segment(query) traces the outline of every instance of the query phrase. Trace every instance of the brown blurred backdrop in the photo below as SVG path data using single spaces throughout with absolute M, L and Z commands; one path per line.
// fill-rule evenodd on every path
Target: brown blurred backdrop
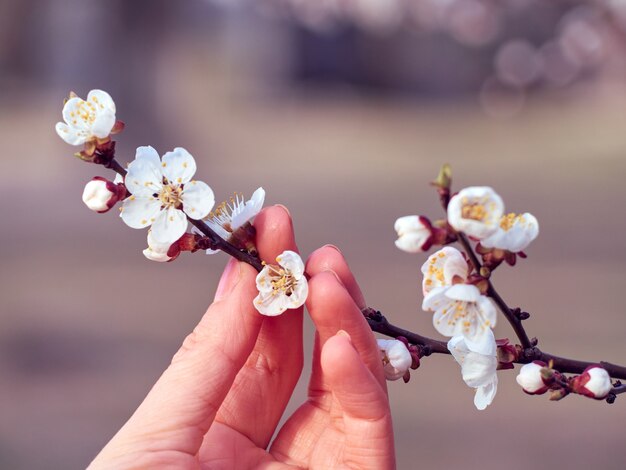
M 211 185 L 220 200 L 237 190 L 249 194 L 261 184 L 268 192 L 268 204 L 285 203 L 292 213 L 301 252 L 305 255 L 327 242 L 339 246 L 354 269 L 371 306 L 382 309 L 393 322 L 435 337 L 429 315 L 421 311 L 419 267 L 426 257 L 403 254 L 394 247 L 393 223 L 398 216 L 417 213 L 440 217 L 436 196 L 428 184 L 444 161 L 453 165 L 455 187 L 490 184 L 503 196 L 510 211 L 531 211 L 540 220 L 541 234 L 515 269 L 501 269 L 494 282 L 510 304 L 531 311 L 528 329 L 550 353 L 626 363 L 626 313 L 620 297 L 626 286 L 626 189 L 626 86 L 616 64 L 620 52 L 605 43 L 604 62 L 557 86 L 536 79 L 523 81 L 528 64 L 495 60 L 502 45 L 515 36 L 538 46 L 553 36 L 574 2 L 548 14 L 529 0 L 521 18 L 512 14 L 480 48 L 452 34 L 396 23 L 381 30 L 349 19 L 306 22 L 274 1 L 268 11 L 242 3 L 144 1 L 0 0 L 0 137 L 5 176 L 0 187 L 0 469 L 84 468 L 137 406 L 210 302 L 226 257 L 186 256 L 164 266 L 143 258 L 146 232 L 129 229 L 112 213 L 91 214 L 79 200 L 84 182 L 107 171 L 78 161 L 53 131 L 69 89 L 84 97 L 92 87 L 109 90 L 128 129 L 118 138 L 119 160 L 128 162 L 137 146 L 151 144 L 161 152 L 184 145 L 198 159 L 198 177 Z M 462 383 L 459 366 L 446 356 L 425 359 L 409 384 L 390 383 L 399 468 L 573 468 L 624 469 L 626 402 L 620 397 L 613 406 L 574 396 L 557 403 L 523 394 L 514 381 L 515 371 L 501 371 L 498 396 L 484 413 L 473 409 L 473 391 Z M 288 413 L 303 400 L 308 372 L 306 368 Z M 512 335 L 503 321 L 495 328 L 498 338 Z M 482 22 L 460 28 L 470 38 Z M 308 322 L 306 348 L 310 352 L 313 329 Z M 543 18 L 539 25 L 523 18 Z

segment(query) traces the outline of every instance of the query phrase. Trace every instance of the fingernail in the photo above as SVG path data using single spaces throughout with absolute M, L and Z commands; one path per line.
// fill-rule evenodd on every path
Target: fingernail
M 219 301 L 228 296 L 238 282 L 240 275 L 240 264 L 235 258 L 231 258 L 225 268 L 220 280 L 215 294 L 214 301 Z
M 344 337 L 352 344 L 351 336 L 344 330 L 340 330 L 335 334 L 338 336 L 342 336 Z
M 275 207 L 278 207 L 283 209 L 287 214 L 291 219 L 291 215 L 290 212 L 287 207 L 281 204 L 276 204 Z
M 327 244 L 322 247 L 324 248 L 330 248 L 335 250 L 339 253 L 341 254 L 341 250 L 336 246 L 332 244 Z

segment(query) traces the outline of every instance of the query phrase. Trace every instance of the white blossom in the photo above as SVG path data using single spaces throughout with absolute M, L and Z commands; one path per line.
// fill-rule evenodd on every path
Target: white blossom
M 424 299 L 422 307 L 425 311 L 433 311 L 433 325 L 440 334 L 451 337 L 459 335 L 464 337 L 465 341 L 470 344 L 473 350 L 480 352 L 490 347 L 488 339 L 492 334 L 491 330 L 496 324 L 497 314 L 494 304 L 487 296 L 481 294 L 477 286 L 466 284 L 457 284 L 452 286 L 437 287 L 430 292 Z
M 65 142 L 71 145 L 80 145 L 86 142 L 96 139 L 104 139 L 108 137 L 112 130 L 116 122 L 115 114 L 116 110 L 115 104 L 109 94 L 101 90 L 91 90 L 88 94 L 87 99 L 84 100 L 76 96 L 71 97 L 64 105 L 62 113 L 65 122 L 60 122 L 56 124 L 56 132 Z
M 152 230 L 149 229 L 147 237 L 148 248 L 143 251 L 144 256 L 150 260 L 158 262 L 165 262 L 170 261 L 173 257 L 168 256 L 168 252 L 171 246 L 171 243 L 161 243 L 155 240 L 152 234 Z
M 519 373 L 516 378 L 517 383 L 521 386 L 524 391 L 529 394 L 544 394 L 548 389 L 542 378 L 542 370 L 547 366 L 544 362 L 534 361 L 523 365 L 520 369 Z
M 469 236 L 481 240 L 493 234 L 498 228 L 502 216 L 504 212 L 504 205 L 500 196 L 491 187 L 469 187 L 462 190 L 450 199 L 447 210 L 448 214 L 448 222 L 455 230 L 466 233 Z
M 496 344 L 493 334 L 489 329 L 489 339 L 488 343 L 490 347 L 480 352 L 474 351 L 462 336 L 455 336 L 447 344 L 449 350 L 457 362 L 461 365 L 462 377 L 465 383 L 476 390 L 474 399 L 474 403 L 477 409 L 483 410 L 492 403 L 497 391 L 498 379 L 496 371 L 498 363 L 496 356 Z
M 381 354 L 381 358 L 386 379 L 392 381 L 402 378 L 406 374 L 412 363 L 412 358 L 408 349 L 404 343 L 398 340 L 392 339 L 377 339 L 377 343 Z
M 421 270 L 424 276 L 422 284 L 424 296 L 437 287 L 452 286 L 454 279 L 463 282 L 467 280 L 469 268 L 468 264 L 461 252 L 455 248 L 451 247 L 445 247 L 430 256 L 426 262 L 422 265 Z
M 512 212 L 503 216 L 500 220 L 499 226 L 493 234 L 481 241 L 481 245 L 487 248 L 495 248 L 509 251 L 515 253 L 525 250 L 530 243 L 538 236 L 539 230 L 538 221 L 532 214 L 528 213 L 517 215 Z
M 214 193 L 205 182 L 191 180 L 196 170 L 195 159 L 184 149 L 179 147 L 165 154 L 161 160 L 154 148 L 147 146 L 137 148 L 135 160 L 129 165 L 125 180 L 126 188 L 132 195 L 124 201 L 121 216 L 125 223 L 132 228 L 152 227 L 152 236 L 158 243 L 172 243 L 181 237 L 187 229 L 187 217 L 197 220 L 207 216 L 214 204 Z
M 304 263 L 297 253 L 287 250 L 280 254 L 276 259 L 278 266 L 265 263 L 264 267 L 256 277 L 256 285 L 259 293 L 254 300 L 255 307 L 261 314 L 269 316 L 277 316 L 289 309 L 298 308 L 305 303 L 308 293 L 308 284 L 304 272 Z
M 429 249 L 432 243 L 432 227 L 427 218 L 421 216 L 413 215 L 398 218 L 394 224 L 394 228 L 397 233 L 398 238 L 395 242 L 396 247 L 404 251 L 411 253 L 417 253 L 425 251 Z
M 206 220 L 207 224 L 224 240 L 228 240 L 231 235 L 238 229 L 248 222 L 252 222 L 255 217 L 261 210 L 263 206 L 265 197 L 265 190 L 261 187 L 254 192 L 249 200 L 245 201 L 242 195 L 237 194 L 227 202 L 223 202 L 216 207 L 209 215 Z M 219 252 L 219 250 L 206 249 L 206 254 L 213 254 Z

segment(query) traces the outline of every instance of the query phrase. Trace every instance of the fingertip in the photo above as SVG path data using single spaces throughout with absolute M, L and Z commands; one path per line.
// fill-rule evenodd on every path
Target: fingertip
M 366 302 L 358 284 L 347 263 L 343 255 L 339 249 L 333 245 L 325 245 L 312 253 L 309 257 L 306 264 L 306 271 L 312 276 L 326 271 L 330 271 L 334 272 L 350 294 L 357 306 L 361 309 L 366 308 Z
M 261 259 L 270 262 L 274 262 L 276 257 L 285 250 L 297 251 L 293 229 L 293 225 L 291 217 L 287 209 L 281 205 L 275 205 L 263 209 L 255 218 L 254 225 L 257 232 L 256 238 L 257 246 Z
M 309 274 L 313 276 L 314 275 L 327 270 L 332 270 L 334 266 L 340 265 L 345 262 L 344 258 L 339 249 L 332 245 L 326 245 L 312 252 L 309 256 L 306 263 L 306 269 Z
M 312 276 L 309 281 L 309 294 L 306 303 L 309 311 L 314 321 L 316 317 L 328 315 L 335 316 L 339 305 L 353 303 L 337 274 L 329 270 L 327 270 Z

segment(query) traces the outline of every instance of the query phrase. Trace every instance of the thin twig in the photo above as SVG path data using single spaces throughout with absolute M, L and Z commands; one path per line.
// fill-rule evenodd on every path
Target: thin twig
M 526 332 L 521 320 L 514 314 L 503 299 L 496 290 L 491 280 L 488 280 L 488 288 L 487 292 L 488 296 L 492 298 L 507 320 L 510 323 L 524 350 L 529 350 L 533 348 L 533 345 Z M 480 273 L 482 266 L 475 253 L 466 235 L 461 232 L 457 232 L 458 239 L 463 246 L 473 265 L 477 273 Z

